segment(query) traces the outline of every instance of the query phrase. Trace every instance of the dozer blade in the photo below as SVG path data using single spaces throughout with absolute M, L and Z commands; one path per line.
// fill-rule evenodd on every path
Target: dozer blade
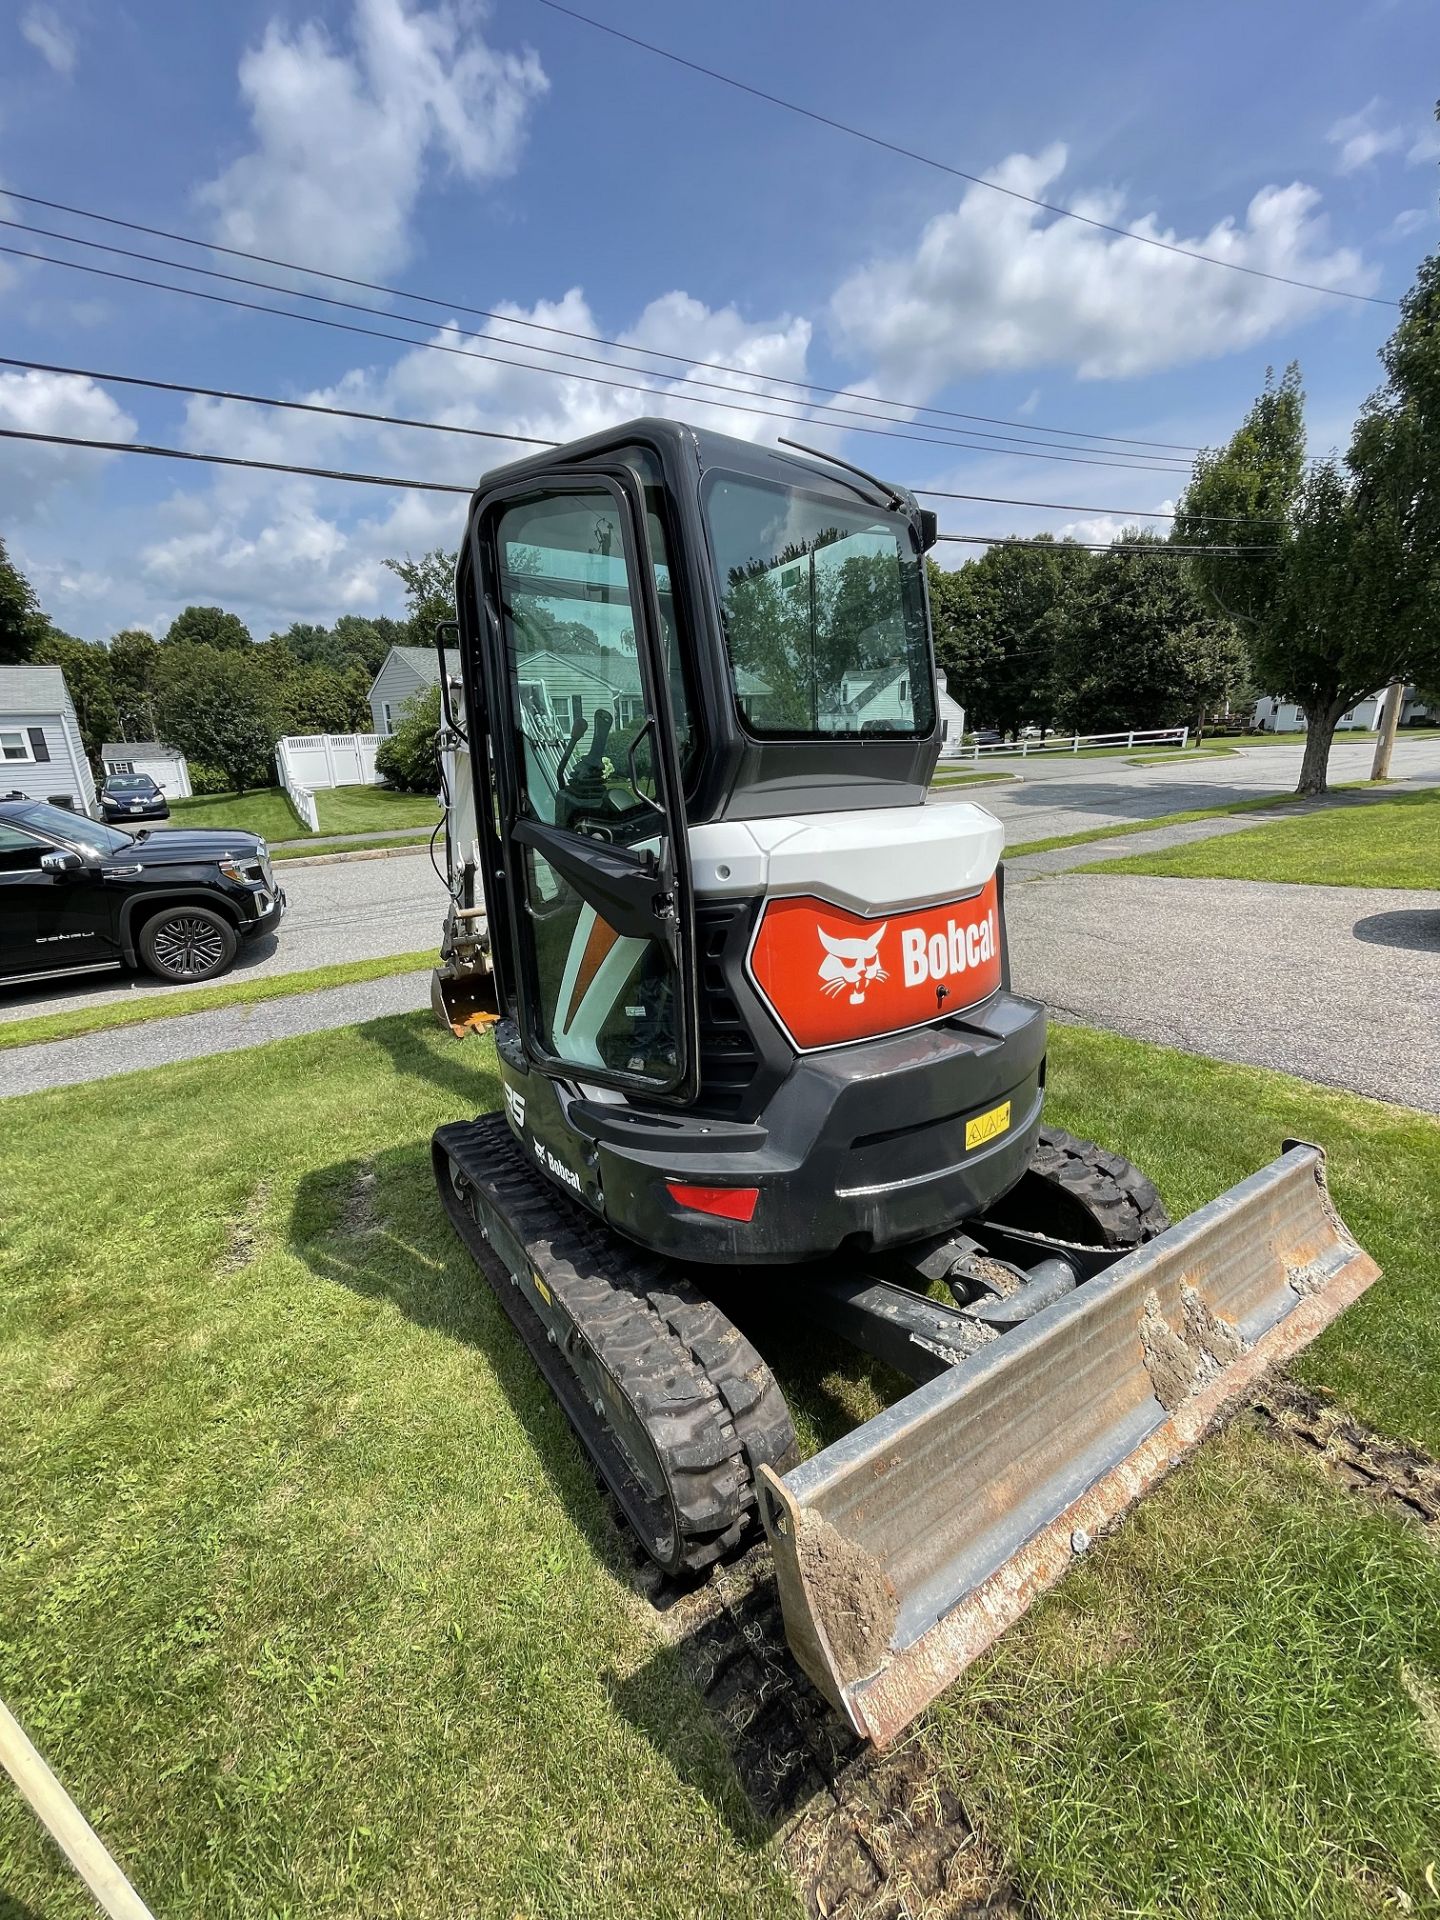
M 1094 1536 L 1137 1502 L 1274 1365 L 1305 1346 L 1380 1275 L 1378 1266 L 1352 1239 L 1329 1198 L 1322 1149 L 1289 1142 L 1280 1159 L 782 1477 L 762 1467 L 759 1502 L 772 1546 L 789 1644 L 803 1668 L 861 1736 L 885 1745 L 1056 1581 Z
M 476 970 L 457 974 L 441 966 L 432 971 L 431 990 L 432 1009 L 441 1025 L 449 1028 L 458 1039 L 494 1024 L 499 1019 L 493 974 Z

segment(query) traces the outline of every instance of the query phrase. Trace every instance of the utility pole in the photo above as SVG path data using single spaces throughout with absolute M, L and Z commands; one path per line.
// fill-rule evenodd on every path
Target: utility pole
M 1383 781 L 1389 778 L 1390 762 L 1407 684 L 1402 680 L 1391 681 L 1387 688 L 1370 777 L 1372 781 Z

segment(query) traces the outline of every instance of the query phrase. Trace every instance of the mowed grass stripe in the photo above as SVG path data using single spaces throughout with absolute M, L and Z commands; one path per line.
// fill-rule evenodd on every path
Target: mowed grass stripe
M 427 1140 L 435 1123 L 494 1106 L 499 1092 L 489 1043 L 455 1043 L 419 1014 L 278 1044 L 16 1102 L 0 1154 L 0 1688 L 166 1920 L 248 1915 L 792 1915 L 799 1907 L 657 1622 L 616 1574 L 621 1558 L 591 1473 L 507 1321 L 449 1232 L 432 1191 Z M 912 1736 L 1000 1845 L 1031 1915 L 1264 1920 L 1426 1911 L 1425 1868 L 1440 1828 L 1440 1760 L 1415 1701 L 1440 1684 L 1440 1561 L 1430 1540 L 1327 1480 L 1322 1466 L 1241 1425 L 1178 1473 L 949 1695 Z M 1303 1369 L 1388 1431 L 1440 1444 L 1439 1126 L 1421 1115 L 1077 1028 L 1052 1035 L 1050 1117 L 1139 1158 L 1178 1216 L 1274 1155 L 1287 1131 L 1327 1145 L 1338 1203 L 1388 1274 L 1307 1356 Z M 23 1908 L 65 1920 L 89 1909 L 14 1795 L 0 1797 L 0 1886 Z M 884 1384 L 872 1368 L 797 1329 L 773 1343 L 787 1389 L 802 1406 L 865 1408 Z
M 434 966 L 435 954 L 429 950 L 336 963 L 319 968 L 253 978 L 229 978 L 207 986 L 169 991 L 136 987 L 135 997 L 0 1022 L 0 1051 L 167 1019 L 206 1013 L 240 1005 L 257 1004 L 294 995 L 383 978 Z
M 1430 790 L 1261 826 L 1239 833 L 1175 848 L 1098 862 L 1078 870 L 1092 873 L 1133 873 L 1182 878 L 1219 878 L 1330 886 L 1440 889 L 1440 790 Z

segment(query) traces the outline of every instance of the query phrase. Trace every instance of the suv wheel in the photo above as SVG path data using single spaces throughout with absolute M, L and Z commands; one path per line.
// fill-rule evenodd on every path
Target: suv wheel
M 228 921 L 217 913 L 200 905 L 181 905 L 161 912 L 146 923 L 139 937 L 139 948 L 145 966 L 164 981 L 189 982 L 207 979 L 224 971 L 234 959 L 238 945 L 237 935 Z

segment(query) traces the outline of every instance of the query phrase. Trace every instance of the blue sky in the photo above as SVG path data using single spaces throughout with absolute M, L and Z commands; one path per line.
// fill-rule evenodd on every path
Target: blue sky
M 25 207 L 7 188 L 502 312 L 748 370 L 727 383 L 765 407 L 797 379 L 999 417 L 1018 439 L 1056 428 L 1193 445 L 1223 439 L 1273 363 L 1302 360 L 1315 451 L 1343 443 L 1395 314 L 1387 308 L 1308 294 L 1095 232 L 784 113 L 524 0 L 358 0 L 102 5 L 96 0 L 16 0 L 0 22 L 0 215 L 235 271 L 267 271 Z M 1303 7 L 1228 0 L 1203 8 L 921 5 L 894 11 L 846 0 L 699 7 L 591 0 L 598 17 L 821 111 L 1035 196 L 1291 276 L 1395 297 L 1437 239 L 1436 38 L 1431 0 L 1315 0 Z M 221 601 L 263 635 L 292 621 L 398 608 L 383 556 L 455 541 L 464 502 L 0 442 L 0 530 L 55 620 L 87 638 L 166 622 L 187 601 Z M 561 438 L 657 409 L 756 438 L 797 430 L 671 389 L 652 397 L 598 387 L 575 362 L 531 373 L 426 349 L 425 341 L 476 348 L 445 323 L 515 337 L 516 330 L 436 306 L 404 347 L 0 257 L 0 353 Z M 331 422 L 0 368 L 0 424 L 472 483 L 493 457 L 482 441 Z M 1113 534 L 1126 511 L 1173 502 L 1184 473 L 862 435 L 808 420 L 801 436 L 910 484 L 1082 504 L 1068 515 L 954 501 L 941 520 L 955 531 Z M 0 241 L 134 272 L 181 276 L 0 229 Z

